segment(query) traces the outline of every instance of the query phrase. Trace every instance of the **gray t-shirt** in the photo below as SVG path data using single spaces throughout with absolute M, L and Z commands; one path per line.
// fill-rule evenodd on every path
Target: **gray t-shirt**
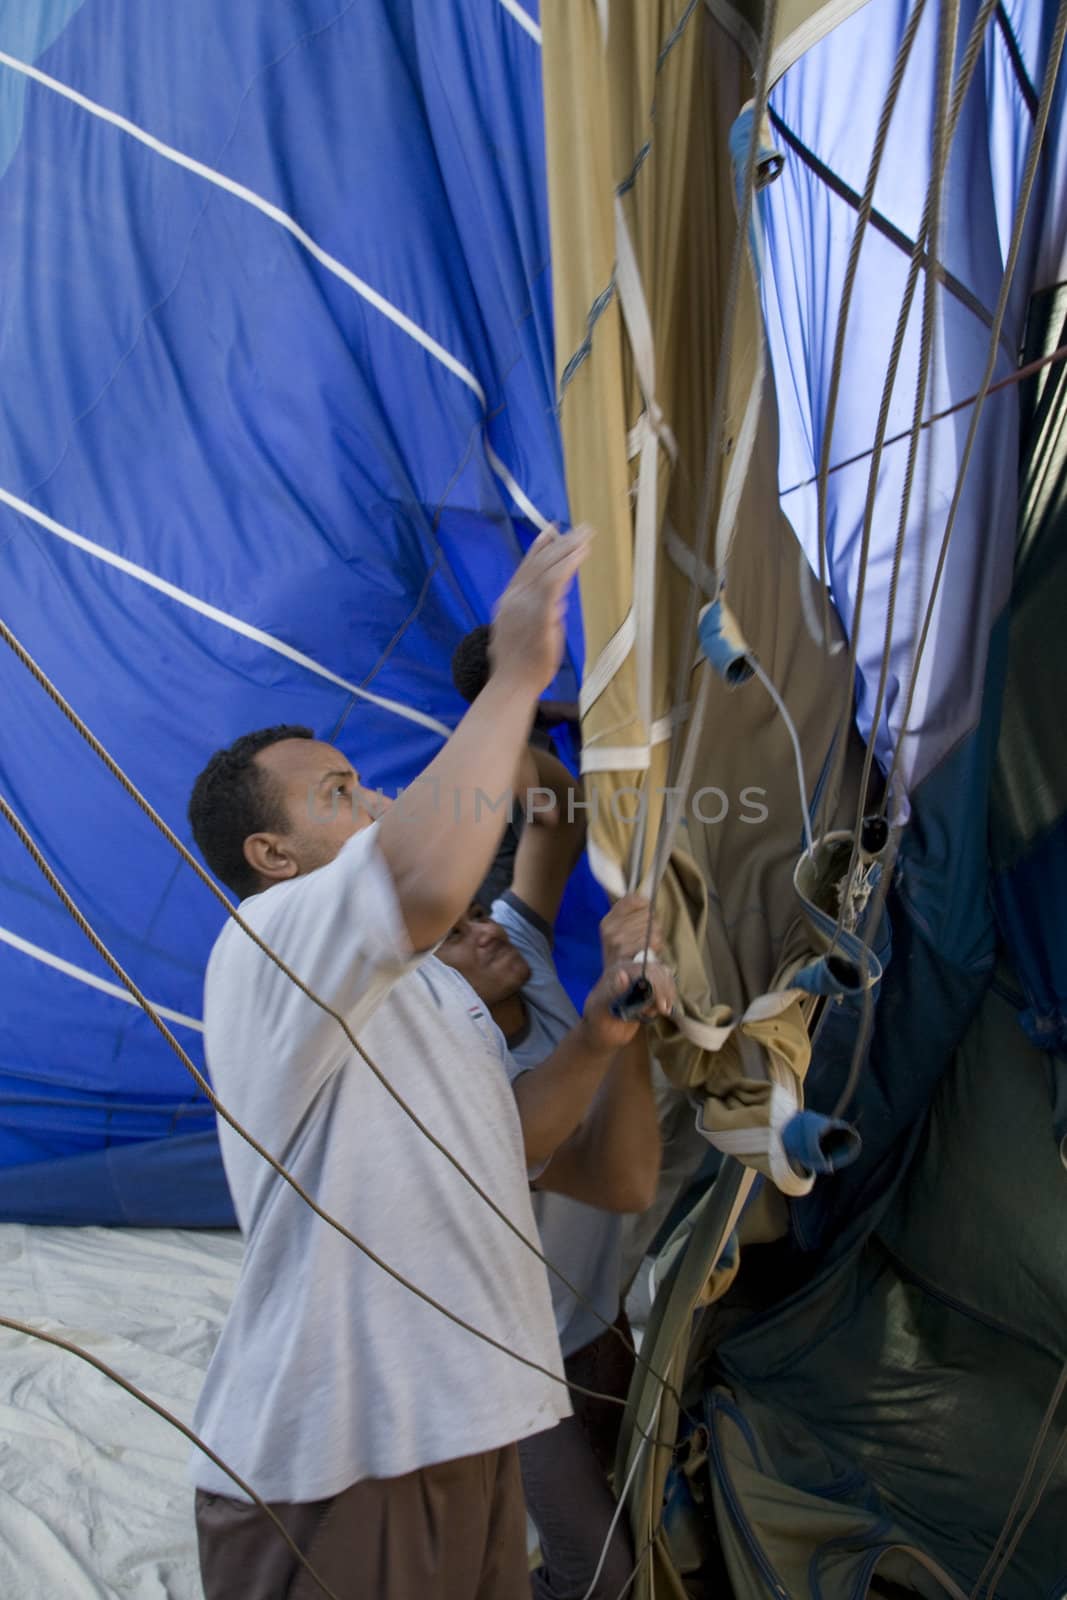
M 310 1501 L 330 1497 L 363 1478 L 398 1476 L 437 1462 L 490 1450 L 552 1426 L 571 1411 L 565 1388 L 508 1356 L 513 1350 L 558 1373 L 560 1356 L 544 1269 L 413 1124 L 353 1050 L 337 1023 L 313 1005 L 233 923 L 226 923 L 209 960 L 205 996 L 206 1053 L 219 1098 L 316 1199 L 393 1268 L 507 1349 L 496 1351 L 422 1302 L 323 1221 L 228 1127 L 219 1125 L 223 1158 L 246 1247 L 236 1295 L 204 1383 L 193 1424 L 206 1440 L 267 1501 Z M 411 953 L 388 869 L 378 849 L 376 825 L 350 839 L 332 863 L 243 902 L 242 915 L 312 989 L 342 1013 L 373 1060 L 426 1124 L 531 1240 L 537 1240 L 504 1039 L 465 981 L 435 958 Z M 232 1481 L 196 1452 L 192 1477 L 204 1490 L 239 1497 Z
M 606 1323 L 614 1322 L 620 1306 L 622 1217 L 557 1194 L 535 1190 L 532 1201 L 545 1255 L 588 1300 Z M 552 953 L 550 933 L 545 923 L 513 894 L 494 902 L 491 914 L 530 964 L 531 976 L 521 992 L 528 1011 L 528 1026 L 519 1039 L 509 1042 L 510 1053 L 522 1070 L 533 1068 L 546 1058 L 580 1019 L 558 977 Z M 557 1328 L 564 1357 L 571 1356 L 604 1332 L 604 1324 L 566 1288 L 555 1274 L 548 1274 Z

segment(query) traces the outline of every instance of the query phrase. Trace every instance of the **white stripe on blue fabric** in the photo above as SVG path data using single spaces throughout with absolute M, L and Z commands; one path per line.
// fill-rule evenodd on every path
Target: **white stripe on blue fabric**
M 246 186 L 160 140 L 126 118 L 26 62 L 0 50 L 0 64 L 50 90 L 146 146 L 155 153 L 239 199 L 285 229 L 319 264 L 340 280 L 420 346 L 474 393 L 485 413 L 488 409 L 486 393 L 474 372 L 395 305 L 315 241 L 290 215 Z M 489 460 L 527 516 L 536 521 L 540 516 L 486 443 Z M 542 517 L 539 526 L 548 525 Z
M 542 42 L 542 31 L 540 26 L 516 0 L 499 0 L 499 4 L 508 12 L 519 25 L 539 46 Z
M 0 486 L 0 501 L 31 520 L 42 529 L 225 628 L 257 643 L 365 701 L 429 729 L 445 738 L 450 737 L 451 729 L 433 717 L 353 684 L 295 648 L 237 617 L 214 606 L 122 556 L 64 526 Z
M 54 954 L 0 926 L 0 942 L 81 983 L 140 1009 L 139 1004 L 128 990 Z M 203 1021 L 151 1001 L 154 1010 L 163 1020 L 204 1033 Z

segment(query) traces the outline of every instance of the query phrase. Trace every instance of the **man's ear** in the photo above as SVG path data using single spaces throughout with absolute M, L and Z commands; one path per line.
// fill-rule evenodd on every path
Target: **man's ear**
M 260 878 L 270 883 L 286 880 L 298 874 L 298 865 L 295 858 L 286 847 L 283 836 L 272 833 L 261 832 L 247 836 L 243 845 L 243 854 L 250 867 Z

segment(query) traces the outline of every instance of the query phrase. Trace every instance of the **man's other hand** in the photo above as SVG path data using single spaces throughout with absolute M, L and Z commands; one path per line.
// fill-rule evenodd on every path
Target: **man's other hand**
M 582 1025 L 592 1049 L 606 1052 L 621 1049 L 634 1038 L 641 1024 L 641 1020 L 625 1020 L 614 1016 L 611 1011 L 612 1003 L 622 997 L 637 978 L 643 975 L 653 988 L 653 995 L 643 1015 L 644 1021 L 671 1014 L 676 998 L 674 979 L 668 968 L 651 961 L 643 974 L 640 962 L 628 961 L 614 966 L 605 972 L 587 998 L 583 1012 Z
M 647 947 L 657 956 L 661 956 L 664 948 L 663 935 L 654 917 L 650 920 L 650 903 L 647 898 L 638 894 L 628 894 L 618 900 L 600 923 L 600 936 L 604 971 L 622 962 L 630 962 Z

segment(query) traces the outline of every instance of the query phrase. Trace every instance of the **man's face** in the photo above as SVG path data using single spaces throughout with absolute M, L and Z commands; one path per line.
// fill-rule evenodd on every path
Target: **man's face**
M 246 855 L 251 847 L 256 868 L 270 880 L 305 874 L 331 862 L 348 839 L 371 824 L 390 803 L 377 793 L 364 789 L 347 758 L 329 744 L 305 739 L 285 739 L 262 750 L 254 760 L 280 791 L 287 822 L 286 832 L 255 834 L 246 843 Z M 273 841 L 269 849 L 261 841 Z
M 490 919 L 482 907 L 474 903 L 453 928 L 436 951 L 437 957 L 462 975 L 490 1009 L 517 994 L 530 977 L 530 968 L 525 958 L 512 945 L 504 929 Z

